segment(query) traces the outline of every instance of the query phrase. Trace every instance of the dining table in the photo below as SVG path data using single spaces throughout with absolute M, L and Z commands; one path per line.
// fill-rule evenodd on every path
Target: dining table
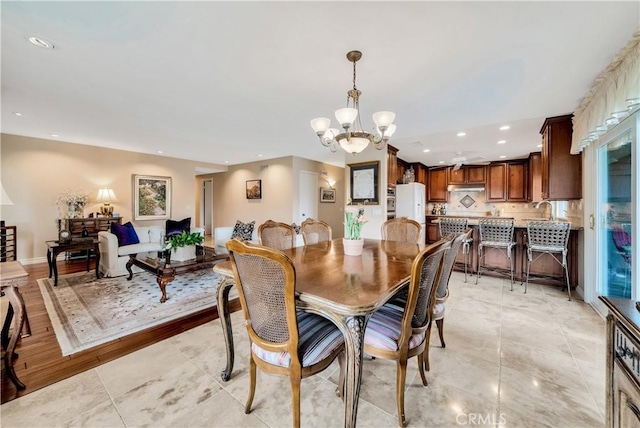
M 302 310 L 318 313 L 333 321 L 343 333 L 345 341 L 346 373 L 344 394 L 345 412 L 344 427 L 355 427 L 362 373 L 364 350 L 364 335 L 368 320 L 374 312 L 408 284 L 414 259 L 425 246 L 421 244 L 365 239 L 361 256 L 348 256 L 344 254 L 343 239 L 339 238 L 331 241 L 287 249 L 282 252 L 290 258 L 294 266 L 296 275 L 296 304 Z M 229 308 L 229 292 L 234 283 L 231 261 L 219 263 L 213 269 L 224 276 L 218 290 L 218 308 L 227 350 L 227 364 L 221 375 L 223 381 L 229 380 L 233 368 L 234 356 L 233 339 Z

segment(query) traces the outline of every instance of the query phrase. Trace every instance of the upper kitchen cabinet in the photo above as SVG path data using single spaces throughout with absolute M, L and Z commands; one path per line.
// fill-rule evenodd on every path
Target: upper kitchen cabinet
M 542 151 L 541 155 L 542 173 L 541 195 L 544 200 L 569 200 L 582 198 L 582 155 L 570 155 L 572 136 L 572 115 L 566 115 L 547 118 L 544 123 L 540 132 L 542 136 Z
M 487 177 L 486 200 L 489 201 L 526 202 L 528 191 L 528 161 L 515 161 L 517 162 L 494 163 L 490 164 L 487 168 Z
M 427 187 L 428 181 L 428 169 L 424 164 L 420 163 L 413 163 L 412 166 L 414 170 L 415 176 L 415 181 L 423 184 Z
M 529 168 L 528 191 L 528 200 L 530 201 L 537 202 L 542 200 L 542 169 L 541 152 L 534 152 L 529 154 Z
M 449 193 L 447 189 L 447 175 L 448 168 L 438 168 L 429 170 L 428 177 L 428 202 L 448 202 Z
M 486 170 L 485 166 L 465 166 L 455 170 L 452 168 L 448 168 L 448 184 L 484 184 L 486 181 Z
M 398 162 L 397 155 L 398 149 L 394 147 L 387 143 L 387 187 L 395 187 L 398 179 Z

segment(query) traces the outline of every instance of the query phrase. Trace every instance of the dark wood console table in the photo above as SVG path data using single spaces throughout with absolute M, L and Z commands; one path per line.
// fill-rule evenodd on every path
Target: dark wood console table
M 77 238 L 68 243 L 61 243 L 58 241 L 46 241 L 47 249 L 47 258 L 49 266 L 49 279 L 54 275 L 54 286 L 58 286 L 57 256 L 59 253 L 69 251 L 87 251 L 87 273 L 90 269 L 90 252 L 93 251 L 95 255 L 95 266 L 96 278 L 99 278 L 99 268 L 100 254 L 98 240 L 97 238 Z
M 65 228 L 71 232 L 72 238 L 78 238 L 82 236 L 83 229 L 86 229 L 89 237 L 97 237 L 98 232 L 103 231 L 109 231 L 111 223 L 122 224 L 122 217 L 97 217 L 93 218 L 69 218 L 65 219 Z

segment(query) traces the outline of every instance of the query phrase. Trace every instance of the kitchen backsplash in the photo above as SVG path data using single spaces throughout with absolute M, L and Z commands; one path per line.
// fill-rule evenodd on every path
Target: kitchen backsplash
M 514 202 L 494 202 L 485 200 L 485 192 L 452 192 L 450 195 L 450 203 L 446 203 L 446 214 L 454 216 L 466 216 L 473 217 L 478 216 L 495 215 L 507 217 L 512 217 L 517 220 L 534 219 L 538 218 L 545 219 L 549 218 L 550 208 L 549 204 L 544 204 L 539 208 L 535 208 L 536 203 Z M 568 219 L 575 226 L 582 226 L 583 210 L 583 204 L 581 199 L 576 201 L 558 202 L 554 202 L 556 214 L 555 212 L 556 217 Z M 427 203 L 427 214 L 431 214 L 434 206 L 441 206 L 444 204 Z

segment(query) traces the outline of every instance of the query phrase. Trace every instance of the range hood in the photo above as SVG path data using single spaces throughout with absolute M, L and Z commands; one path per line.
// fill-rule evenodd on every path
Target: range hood
M 453 185 L 448 185 L 447 190 L 451 192 L 472 192 L 485 191 L 485 187 L 484 184 L 457 184 Z

